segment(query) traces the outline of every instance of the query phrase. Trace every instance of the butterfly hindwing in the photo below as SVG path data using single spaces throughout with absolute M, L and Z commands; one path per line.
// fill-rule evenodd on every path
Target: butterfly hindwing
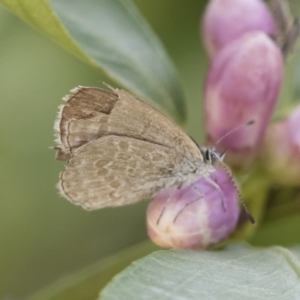
M 117 206 L 132 203 L 151 197 L 155 192 L 164 187 L 171 186 L 176 182 L 180 165 L 184 161 L 184 157 L 180 155 L 173 149 L 133 138 L 116 136 L 107 136 L 91 142 L 79 148 L 72 156 L 66 169 L 61 174 L 58 186 L 62 195 L 74 203 L 82 206 L 87 209 L 96 209 L 108 206 Z

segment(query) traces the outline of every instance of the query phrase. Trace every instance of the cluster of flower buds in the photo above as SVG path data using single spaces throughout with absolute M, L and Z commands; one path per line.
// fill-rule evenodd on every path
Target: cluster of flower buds
M 201 25 L 204 43 L 211 61 L 205 85 L 205 119 L 207 134 L 207 144 L 217 148 L 221 152 L 226 151 L 226 161 L 232 168 L 245 170 L 260 153 L 272 115 L 278 99 L 283 77 L 283 59 L 282 51 L 275 42 L 278 28 L 270 11 L 263 0 L 210 0 Z M 199 177 L 194 183 L 187 183 L 181 188 L 170 188 L 159 192 L 149 205 L 147 213 L 148 234 L 155 243 L 166 248 L 204 249 L 216 244 L 228 237 L 236 227 L 240 212 L 239 193 L 231 176 L 222 169 L 216 168 L 214 173 L 209 177 Z M 282 175 L 284 170 L 289 172 L 284 179 L 278 177 L 278 182 L 300 182 L 300 167 L 293 165 L 293 159 L 300 154 L 300 135 L 295 128 L 300 124 L 300 107 L 287 121 L 270 126 L 263 153 L 265 163 L 270 172 Z
M 258 150 L 277 102 L 282 80 L 283 66 L 283 60 L 282 55 L 279 49 L 265 33 L 258 31 L 252 31 L 229 43 L 220 50 L 213 58 L 207 78 L 205 88 L 205 117 L 207 133 L 207 140 L 208 144 L 215 145 L 220 150 L 227 149 L 226 162 L 237 168 L 243 168 L 248 167 L 258 153 Z M 220 142 L 218 142 L 226 133 L 235 128 L 248 123 L 251 120 L 255 120 L 254 125 L 241 127 Z
M 275 22 L 265 3 L 261 0 L 211 0 L 205 13 L 202 32 L 208 53 L 212 59 L 205 86 L 205 114 L 207 134 L 207 143 L 214 145 L 221 151 L 227 149 L 226 162 L 234 168 L 247 168 L 258 154 L 258 151 L 264 137 L 269 122 L 277 102 L 282 81 L 283 69 L 283 57 L 281 51 L 275 43 L 276 31 Z M 245 124 L 251 120 L 256 121 L 253 126 L 241 128 L 218 143 L 222 136 L 232 129 Z

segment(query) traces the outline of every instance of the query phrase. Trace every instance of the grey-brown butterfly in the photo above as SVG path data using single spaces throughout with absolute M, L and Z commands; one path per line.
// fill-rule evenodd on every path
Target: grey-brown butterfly
M 67 161 L 66 169 L 61 173 L 58 187 L 62 195 L 75 204 L 80 205 L 86 209 L 98 209 L 103 207 L 124 205 L 153 197 L 159 190 L 172 186 L 180 187 L 183 183 L 190 182 L 201 175 L 209 178 L 209 174 L 215 170 L 213 165 L 216 160 L 222 160 L 222 156 L 212 148 L 200 148 L 182 129 L 153 107 L 123 90 L 115 89 L 109 91 L 98 88 L 86 87 L 78 87 L 65 97 L 66 105 L 61 106 L 55 123 L 57 159 Z

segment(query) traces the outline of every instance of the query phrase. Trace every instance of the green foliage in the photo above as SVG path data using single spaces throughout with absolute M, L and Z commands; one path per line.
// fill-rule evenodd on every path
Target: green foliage
M 190 300 L 207 299 L 211 300 L 224 299 L 238 300 L 243 299 L 254 300 L 269 300 L 280 299 L 285 300 L 296 299 L 295 296 L 300 294 L 300 287 L 299 278 L 300 272 L 299 249 L 290 250 L 280 247 L 273 247 L 265 249 L 257 249 L 236 244 L 221 251 L 207 251 L 203 252 L 174 250 L 155 252 L 144 258 L 137 261 L 125 270 L 116 276 L 113 280 L 102 292 L 98 300 L 129 299 L 183 299 Z
M 83 2 L 79 0 L 71 0 L 61 1 L 57 0 L 27 1 L 23 2 L 7 0 L 1 0 L 0 2 L 10 10 L 31 25 L 49 35 L 58 44 L 85 62 L 103 70 L 108 76 L 145 100 L 152 101 L 179 122 L 183 122 L 186 118 L 183 94 L 173 65 L 161 44 L 151 29 L 130 0 L 108 0 Z

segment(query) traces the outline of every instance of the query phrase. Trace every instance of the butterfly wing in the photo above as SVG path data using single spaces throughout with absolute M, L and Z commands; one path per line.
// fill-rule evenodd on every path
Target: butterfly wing
M 86 209 L 97 209 L 108 206 L 117 206 L 136 202 L 140 200 L 149 198 L 159 189 L 173 185 L 178 179 L 178 174 L 184 161 L 184 157 L 176 152 L 176 150 L 164 146 L 133 138 L 121 136 L 106 136 L 90 142 L 82 146 L 76 150 L 70 159 L 65 171 L 61 173 L 58 186 L 61 194 L 75 204 L 80 205 Z
M 62 160 L 68 160 L 79 147 L 104 136 L 115 135 L 130 137 L 169 147 L 174 149 L 178 152 L 183 152 L 187 157 L 203 159 L 197 146 L 185 132 L 178 126 L 153 107 L 123 90 L 114 89 L 110 91 L 97 88 L 85 87 L 80 87 L 71 91 L 71 95 L 65 97 L 66 105 L 61 106 L 55 125 L 57 149 L 57 159 Z
M 189 170 L 188 165 L 195 161 L 202 162 L 202 156 L 197 146 L 185 132 L 178 126 L 154 108 L 143 101 L 122 90 L 115 89 L 108 91 L 97 88 L 81 87 L 72 91 L 71 95 L 66 97 L 66 105 L 61 106 L 55 125 L 57 148 L 57 158 L 68 162 L 66 169 L 60 176 L 60 181 L 58 185 L 62 195 L 74 203 L 82 206 L 87 209 L 95 209 L 107 206 L 115 206 L 132 203 L 143 199 L 150 198 L 155 192 L 164 187 L 170 186 L 178 181 L 183 169 L 185 173 Z

